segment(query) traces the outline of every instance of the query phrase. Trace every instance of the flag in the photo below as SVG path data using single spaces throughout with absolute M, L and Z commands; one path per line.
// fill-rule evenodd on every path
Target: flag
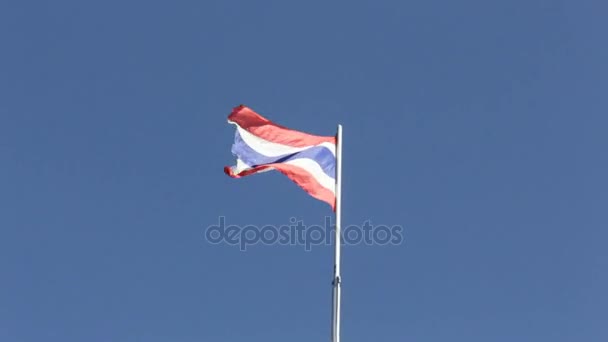
M 235 166 L 226 166 L 223 171 L 234 179 L 257 173 L 273 170 L 279 171 L 290 179 L 312 196 L 329 204 L 335 211 L 336 197 L 336 136 L 317 136 L 293 130 L 274 123 L 263 117 L 248 107 L 242 105 L 235 108 L 228 117 L 228 123 L 236 126 L 235 140 L 231 152 L 237 159 Z

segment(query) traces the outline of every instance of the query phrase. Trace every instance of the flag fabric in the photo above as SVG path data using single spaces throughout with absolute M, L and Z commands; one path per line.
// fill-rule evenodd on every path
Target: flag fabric
M 228 122 L 236 126 L 235 140 L 231 152 L 237 159 L 235 166 L 226 166 L 223 171 L 234 179 L 257 173 L 273 170 L 279 171 L 290 179 L 312 196 L 329 204 L 335 211 L 336 165 L 336 136 L 317 136 L 293 130 L 274 123 L 263 117 L 248 107 L 242 105 L 235 108 L 228 117 Z

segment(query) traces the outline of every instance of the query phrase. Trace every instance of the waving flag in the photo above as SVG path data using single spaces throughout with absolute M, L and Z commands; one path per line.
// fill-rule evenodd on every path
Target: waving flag
M 235 108 L 228 118 L 228 122 L 236 126 L 235 142 L 232 147 L 232 152 L 237 158 L 236 165 L 231 167 L 226 166 L 223 171 L 231 177 L 236 178 L 271 170 L 276 170 L 284 174 L 312 196 L 327 203 L 335 210 L 336 198 L 336 136 L 317 136 L 289 129 L 276 124 L 258 114 L 248 107 L 242 105 Z

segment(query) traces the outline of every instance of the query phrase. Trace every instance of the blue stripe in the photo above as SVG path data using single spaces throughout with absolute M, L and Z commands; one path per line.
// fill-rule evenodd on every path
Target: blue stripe
M 294 159 L 307 158 L 317 162 L 326 174 L 335 180 L 335 171 L 336 159 L 332 152 L 327 148 L 323 146 L 314 146 L 299 152 L 273 157 L 268 157 L 257 151 L 245 143 L 237 131 L 235 135 L 235 141 L 232 147 L 232 153 L 244 162 L 252 167 L 265 164 L 286 162 Z

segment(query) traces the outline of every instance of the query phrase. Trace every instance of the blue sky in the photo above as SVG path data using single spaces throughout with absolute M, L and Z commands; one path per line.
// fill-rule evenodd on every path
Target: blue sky
M 234 162 L 229 150 L 235 131 L 225 120 L 233 106 L 243 103 L 282 125 L 321 135 L 333 135 L 337 122 L 344 125 L 343 223 L 403 225 L 405 242 L 397 246 L 346 246 L 343 251 L 343 341 L 606 341 L 608 337 L 608 249 L 608 180 L 608 96 L 607 2 L 598 0 L 566 1 L 241 1 L 53 1 L 2 1 L 0 8 L 0 341 L 179 342 L 202 341 L 329 341 L 332 247 L 254 246 L 246 251 L 205 242 L 204 230 L 224 215 L 230 224 L 288 224 L 291 217 L 319 225 L 331 211 L 279 174 L 266 174 L 235 180 L 224 175 L 221 168 Z

